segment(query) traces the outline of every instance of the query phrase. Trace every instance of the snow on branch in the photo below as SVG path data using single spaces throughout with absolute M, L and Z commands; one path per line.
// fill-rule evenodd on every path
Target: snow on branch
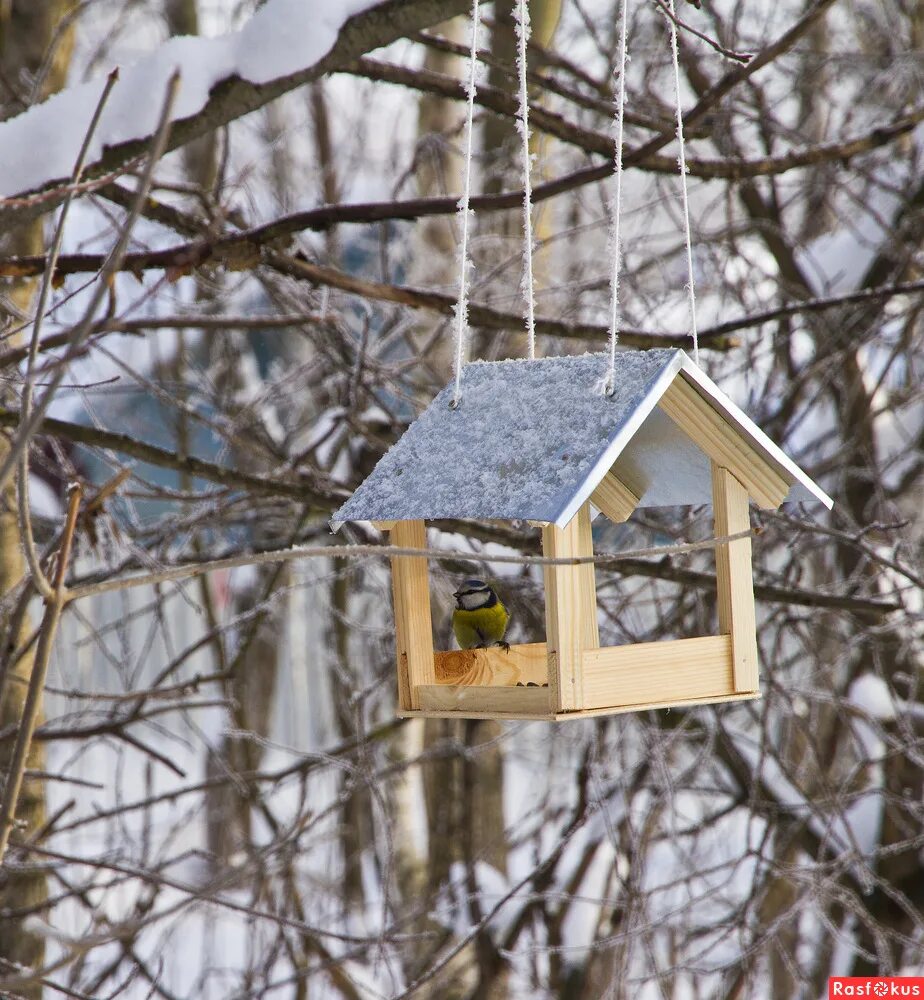
M 115 172 L 145 151 L 156 125 L 161 98 L 170 76 L 178 69 L 183 82 L 174 113 L 169 149 L 174 149 L 262 106 L 298 86 L 347 65 L 361 55 L 467 9 L 467 0 L 326 0 L 268 0 L 241 29 L 217 38 L 174 37 L 133 65 L 121 70 L 120 79 L 108 102 L 89 154 L 86 175 L 91 180 Z M 104 82 L 93 80 L 66 89 L 16 117 L 0 124 L 0 225 L 8 228 L 50 211 L 64 200 L 67 182 Z

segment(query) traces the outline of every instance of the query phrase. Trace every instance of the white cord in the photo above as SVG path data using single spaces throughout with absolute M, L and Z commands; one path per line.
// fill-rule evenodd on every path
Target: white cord
M 461 383 L 468 329 L 468 277 L 471 264 L 468 257 L 469 222 L 471 213 L 469 208 L 471 179 L 474 101 L 476 94 L 476 79 L 478 40 L 480 17 L 479 0 L 473 0 L 471 18 L 472 24 L 469 75 L 467 86 L 467 111 L 463 194 L 459 206 L 462 222 L 462 236 L 460 250 L 460 266 L 459 293 L 456 308 L 456 335 L 454 368 L 455 386 L 451 407 L 456 409 L 461 399 Z
M 623 139 L 626 71 L 628 59 L 627 52 L 627 0 L 621 0 L 621 22 L 619 56 L 619 81 L 615 115 L 615 188 L 610 229 L 609 247 L 612 260 L 611 287 L 611 305 L 609 323 L 609 367 L 605 384 L 606 394 L 611 395 L 614 390 L 616 348 L 618 340 L 619 300 L 619 283 L 622 253 L 620 232 L 623 164 Z
M 533 252 L 531 170 L 530 137 L 528 117 L 527 64 L 527 45 L 531 31 L 527 0 L 518 0 L 516 15 L 516 30 L 518 41 L 517 61 L 519 80 L 519 116 L 517 125 L 522 141 L 524 240 L 524 265 L 521 287 L 526 306 L 526 323 L 528 335 L 528 358 L 535 359 L 535 318 L 534 313 Z
M 685 147 L 683 128 L 677 35 L 674 0 L 668 0 L 671 18 L 667 18 L 670 33 L 676 100 L 677 136 L 679 147 L 678 163 L 680 170 L 687 259 L 690 327 L 693 342 L 694 362 L 699 365 L 698 336 L 696 322 L 696 306 L 691 233 L 687 191 Z

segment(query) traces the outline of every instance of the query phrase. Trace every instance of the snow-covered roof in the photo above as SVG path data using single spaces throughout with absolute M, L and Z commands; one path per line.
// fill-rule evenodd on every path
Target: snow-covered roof
M 697 391 L 791 487 L 787 500 L 818 500 L 830 508 L 832 500 L 800 469 L 680 350 L 658 350 L 617 353 L 614 394 L 607 396 L 603 390 L 609 358 L 604 354 L 469 364 L 463 369 L 461 405 L 452 410 L 453 384 L 447 386 L 380 461 L 372 473 L 333 517 L 334 528 L 347 521 L 459 518 L 543 521 L 565 526 L 610 470 L 641 497 L 640 507 L 711 503 L 710 460 L 656 404 L 681 372 Z

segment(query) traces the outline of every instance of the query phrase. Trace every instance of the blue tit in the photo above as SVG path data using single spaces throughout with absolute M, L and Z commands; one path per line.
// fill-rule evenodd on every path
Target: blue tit
M 478 579 L 467 579 L 453 595 L 456 601 L 452 619 L 454 633 L 460 647 L 464 649 L 483 648 L 493 645 L 500 646 L 509 652 L 509 644 L 503 640 L 510 616 L 508 611 L 495 592 L 489 585 Z

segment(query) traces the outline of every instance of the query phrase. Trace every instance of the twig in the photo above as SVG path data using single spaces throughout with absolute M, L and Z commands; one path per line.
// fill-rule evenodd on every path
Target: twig
M 742 538 L 757 535 L 757 530 L 695 542 L 614 553 L 601 553 L 588 557 L 549 558 L 542 556 L 485 555 L 468 551 L 401 548 L 387 545 L 299 546 L 260 551 L 199 562 L 191 561 L 165 568 L 157 572 L 96 580 L 73 587 L 68 591 L 68 600 L 76 600 L 99 593 L 181 579 L 220 569 L 312 558 L 362 558 L 409 555 L 442 562 L 483 561 L 520 565 L 621 565 L 626 575 L 648 576 L 708 590 L 715 590 L 715 575 L 676 567 L 668 561 L 670 556 L 714 547 Z M 826 594 L 818 591 L 756 583 L 755 597 L 766 601 L 812 607 L 824 607 L 856 612 L 886 614 L 901 609 L 900 603 L 883 599 Z
M 416 32 L 408 36 L 409 40 L 414 41 L 434 50 L 466 58 L 469 53 L 468 47 L 445 36 L 434 33 L 434 28 Z M 497 70 L 511 79 L 512 75 L 510 64 L 492 54 L 490 49 L 478 47 L 476 55 L 479 63 Z M 582 78 L 583 82 L 588 83 L 592 90 L 599 94 L 606 88 L 591 78 Z M 545 83 L 545 79 L 530 69 L 527 74 L 531 82 Z M 483 22 L 488 28 L 491 23 L 486 17 Z M 531 40 L 528 46 L 529 51 L 535 48 Z M 653 119 L 643 119 L 650 123 Z
M 345 501 L 349 495 L 343 488 L 331 484 L 330 489 L 325 489 L 306 478 L 287 481 L 275 479 L 268 475 L 252 475 L 191 456 L 184 456 L 138 440 L 128 435 L 46 417 L 38 427 L 38 433 L 62 438 L 92 447 L 109 449 L 160 467 L 172 469 L 231 488 L 246 490 L 259 495 L 280 496 L 316 504 L 324 510 L 329 510 Z M 19 422 L 18 412 L 0 408 L 0 426 L 16 426 Z
M 670 19 L 678 28 L 688 32 L 710 45 L 714 50 L 729 59 L 746 64 L 753 58 L 754 53 L 738 52 L 729 49 L 723 46 L 716 40 L 710 37 L 683 20 L 669 9 L 669 5 L 662 0 L 653 0 L 664 15 Z
M 27 367 L 20 411 L 22 423 L 27 424 L 31 416 L 36 362 L 43 319 L 53 284 L 56 265 L 62 247 L 65 224 L 74 193 L 74 187 L 80 182 L 90 146 L 105 106 L 119 76 L 117 67 L 109 74 L 89 124 L 72 173 L 71 188 L 64 200 L 40 288 L 27 358 Z M 35 587 L 46 601 L 54 599 L 54 593 L 40 563 L 33 536 L 29 495 L 29 448 L 23 446 L 18 467 L 18 508 L 20 537 Z
M 533 65 L 539 63 L 551 68 L 562 68 L 587 84 L 597 96 L 593 97 L 574 89 L 549 73 L 541 70 L 528 69 L 527 76 L 529 82 L 551 92 L 584 109 L 610 116 L 612 112 L 612 97 L 610 86 L 583 75 L 581 70 L 558 54 L 543 48 L 530 39 L 527 49 Z M 409 37 L 433 49 L 457 55 L 467 55 L 467 48 L 443 36 L 421 32 Z M 671 119 L 655 114 L 650 116 L 627 110 L 625 118 L 627 123 L 651 130 L 660 131 L 670 123 Z M 478 59 L 484 65 L 498 69 L 509 76 L 510 69 L 509 65 L 493 57 L 488 50 L 479 50 Z M 707 129 L 693 130 L 696 138 L 708 138 L 710 133 Z
M 135 202 L 124 223 L 115 246 L 99 274 L 93 294 L 82 319 L 73 329 L 70 344 L 59 369 L 51 379 L 41 399 L 28 419 L 24 419 L 10 445 L 8 453 L 0 470 L 0 493 L 4 489 L 19 461 L 20 455 L 36 432 L 44 415 L 65 375 L 72 360 L 79 353 L 83 341 L 92 329 L 96 312 L 106 295 L 110 293 L 111 283 L 121 267 L 128 245 L 131 233 L 146 201 L 153 177 L 155 166 L 165 151 L 171 123 L 171 113 L 179 89 L 180 75 L 175 71 L 168 83 L 161 111 L 158 127 L 153 139 L 147 163 L 135 196 Z
M 65 581 L 82 492 L 78 483 L 70 486 L 67 514 L 55 573 L 52 599 L 47 600 L 21 721 L 0 805 L 0 864 L 2 864 L 15 818 L 15 813 L 38 716 L 51 650 L 66 597 Z
M 315 311 L 280 315 L 259 314 L 253 315 L 202 315 L 194 313 L 183 315 L 129 319 L 107 318 L 94 325 L 90 336 L 94 338 L 110 334 L 139 335 L 152 331 L 168 329 L 182 329 L 220 331 L 239 329 L 257 330 L 261 332 L 311 325 L 332 328 L 337 326 L 336 317 L 325 317 Z M 70 330 L 44 337 L 39 345 L 39 354 L 68 345 L 70 337 Z M 28 348 L 24 346 L 11 349 L 0 355 L 0 369 L 19 364 L 27 356 Z
M 67 590 L 68 601 L 111 591 L 160 583 L 224 569 L 310 558 L 355 558 L 409 556 L 421 557 L 434 561 L 448 561 L 481 559 L 486 557 L 468 551 L 407 548 L 389 545 L 365 544 L 352 544 L 340 546 L 295 546 L 284 549 L 250 553 L 168 567 L 153 572 L 91 583 Z M 661 557 L 708 549 L 758 534 L 753 529 L 734 534 L 695 542 L 633 550 L 622 553 L 605 553 L 589 556 L 555 558 L 542 556 L 491 555 L 488 561 L 507 564 L 544 566 L 608 565 L 624 559 Z
M 28 208 L 41 205 L 45 202 L 57 201 L 63 196 L 68 197 L 93 193 L 111 185 L 121 177 L 133 171 L 144 158 L 139 156 L 127 160 L 119 167 L 99 177 L 79 183 L 52 187 L 34 194 L 21 197 L 0 198 L 0 209 L 11 208 Z
M 233 232 L 213 240 L 200 240 L 165 249 L 126 255 L 124 269 L 137 273 L 154 268 L 193 268 L 211 260 L 240 259 L 242 250 L 254 250 L 304 231 L 324 232 L 335 226 L 390 221 L 412 221 L 435 216 L 451 215 L 457 211 L 458 195 L 394 201 L 327 205 L 287 215 L 251 229 Z M 803 167 L 848 160 L 887 145 L 912 131 L 924 118 L 924 106 L 918 106 L 902 116 L 856 136 L 829 143 L 793 149 L 779 155 L 747 159 L 729 158 L 713 159 L 689 158 L 687 174 L 705 179 L 741 180 L 761 176 L 776 176 Z M 613 170 L 610 162 L 567 174 L 533 188 L 534 204 L 606 177 Z M 660 135 L 642 147 L 625 151 L 624 165 L 659 173 L 676 174 L 676 158 L 656 155 L 652 150 L 665 145 Z M 44 255 L 25 255 L 0 258 L 0 276 L 26 277 L 42 273 L 48 264 Z M 523 190 L 512 190 L 493 195 L 472 196 L 471 208 L 480 213 L 510 209 L 522 205 Z M 71 254 L 60 259 L 58 275 L 93 272 L 99 268 L 104 259 L 99 254 Z M 145 208 L 145 213 L 178 231 L 193 235 L 194 229 L 176 209 L 159 203 Z M 702 100 L 684 116 L 685 133 L 712 106 Z M 611 139 L 601 136 L 593 151 L 611 157 L 613 151 Z M 106 192 L 107 196 L 120 192 L 117 203 L 122 204 L 124 192 L 117 187 Z M 710 92 L 725 93 L 720 80 Z
M 780 306 L 727 321 L 700 331 L 700 338 L 727 334 L 784 318 L 805 313 L 817 313 L 852 305 L 874 302 L 899 296 L 924 291 L 924 279 L 862 289 L 837 296 L 813 298 L 785 304 Z
M 266 250 L 266 261 L 277 273 L 331 287 L 369 299 L 393 302 L 411 307 L 424 309 L 451 316 L 455 305 L 454 297 L 441 293 L 405 286 L 367 280 L 290 255 Z M 585 322 L 568 322 L 536 317 L 536 331 L 539 336 L 595 341 L 603 340 L 608 334 L 608 325 Z M 469 302 L 468 313 L 470 325 L 484 329 L 522 331 L 524 318 L 518 313 L 503 312 L 484 305 Z M 693 341 L 688 334 L 653 334 L 634 328 L 623 327 L 620 333 L 621 343 L 625 346 L 645 349 L 653 347 L 689 347 Z M 725 351 L 740 347 L 738 338 L 710 337 L 700 335 L 701 346 L 714 350 Z
M 730 334 L 782 318 L 807 313 L 818 313 L 859 303 L 868 303 L 924 291 L 924 279 L 858 290 L 840 295 L 801 300 L 736 318 L 699 331 L 700 342 L 713 341 L 715 349 L 726 350 L 741 346 L 735 338 L 723 339 Z M 133 335 L 151 330 L 187 327 L 191 329 L 220 330 L 227 328 L 270 329 L 293 327 L 303 324 L 332 324 L 332 320 L 316 312 L 278 316 L 181 316 L 102 321 L 93 328 L 93 337 L 113 333 Z M 571 323 L 541 318 L 538 322 L 539 332 L 545 335 L 569 339 L 596 339 L 606 332 L 601 324 Z M 398 297 L 403 291 L 408 297 L 419 296 L 419 306 L 445 312 L 450 297 L 402 286 L 372 284 L 380 293 L 377 297 L 392 301 L 405 301 Z M 626 332 L 626 343 L 631 346 L 669 346 L 687 341 L 688 337 L 680 332 L 631 329 Z M 473 306 L 485 328 L 504 328 L 507 323 L 514 324 L 518 317 L 480 306 Z M 0 354 L 0 369 L 18 364 L 26 357 L 27 347 L 20 347 Z M 43 338 L 39 348 L 40 352 L 64 346 L 71 335 L 66 331 Z M 339 273 L 327 268 L 316 272 L 319 282 L 330 278 L 330 287 L 340 287 Z M 10 419 L 0 409 L 0 423 Z M 354 291 L 354 285 L 344 282 L 346 291 Z M 418 298 L 406 304 L 418 306 Z M 57 433 L 50 427 L 45 427 L 49 433 Z M 0 273 L 4 263 L 0 259 Z M 385 294 L 390 289 L 392 297 Z

